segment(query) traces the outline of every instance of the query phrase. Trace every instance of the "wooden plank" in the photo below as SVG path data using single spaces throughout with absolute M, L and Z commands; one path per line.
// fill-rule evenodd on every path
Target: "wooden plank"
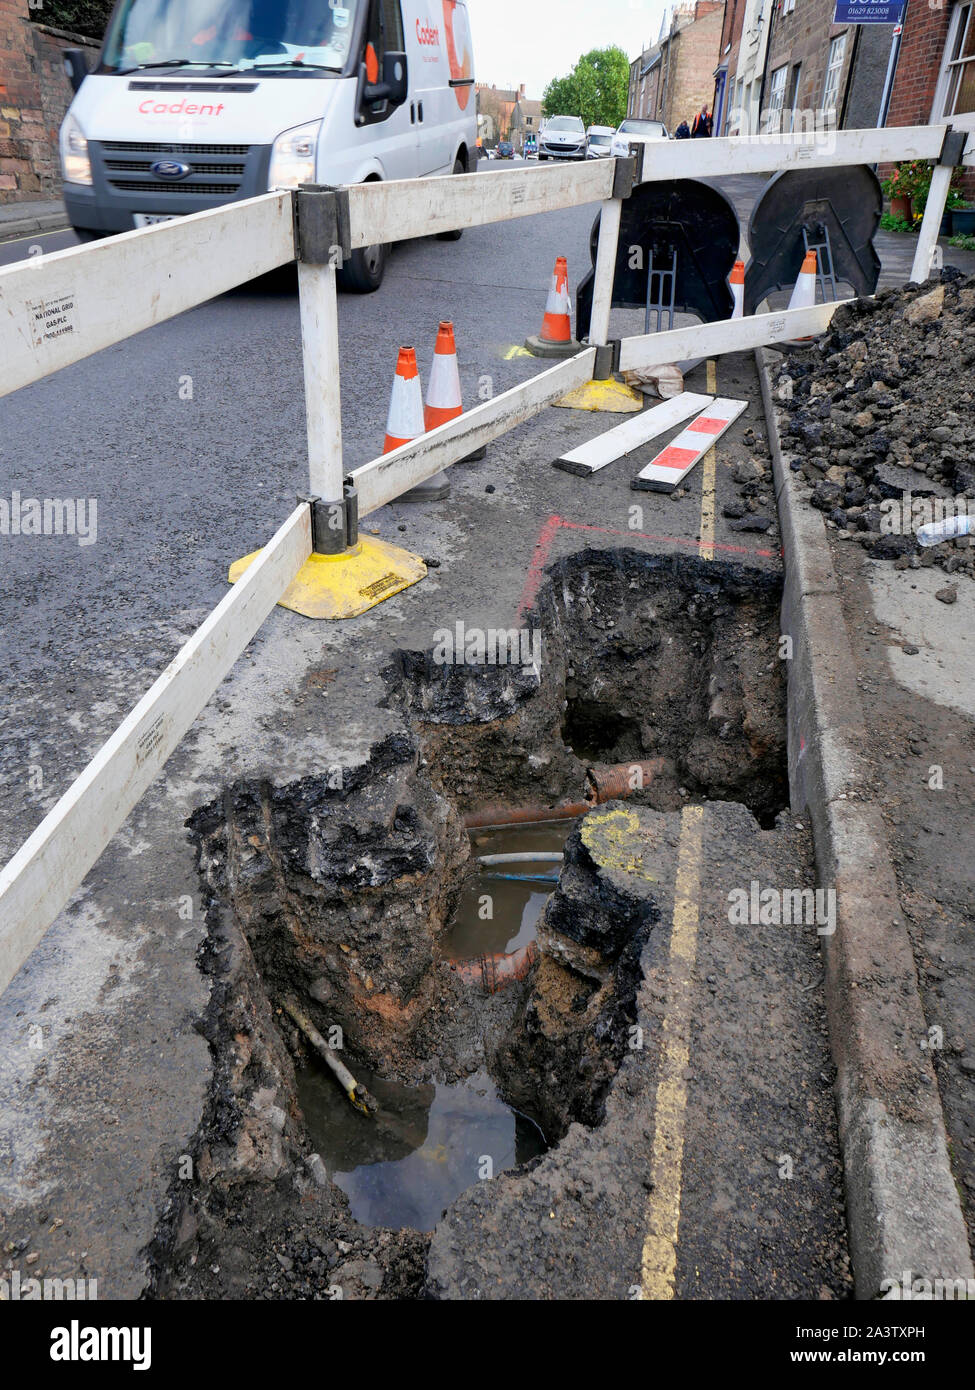
M 686 143 L 682 141 L 644 141 L 643 182 L 681 178 L 704 178 L 795 169 L 836 167 L 902 160 L 938 158 L 945 134 L 945 126 L 919 126 L 878 129 L 808 132 L 742 137 L 723 137 Z
M 690 392 L 684 393 L 662 401 L 619 425 L 599 435 L 556 460 L 554 466 L 579 476 L 589 476 L 636 449 L 664 431 L 711 404 L 714 396 Z
M 0 270 L 0 397 L 295 259 L 291 194 L 279 191 L 81 246 L 26 260 Z
M 4 990 L 104 850 L 311 553 L 310 508 L 302 504 L 291 515 L 255 561 L 187 643 L 0 874 L 0 994 Z
M 851 299 L 790 310 L 785 310 L 704 324 L 695 324 L 685 328 L 627 338 L 621 341 L 620 370 L 636 369 L 750 349 L 760 346 L 802 338 L 824 332 L 840 304 L 853 303 Z
M 589 348 L 540 374 L 409 443 L 360 467 L 350 475 L 358 493 L 359 517 L 367 515 L 438 472 L 519 425 L 591 378 L 596 350 Z
M 718 397 L 682 431 L 631 481 L 631 489 L 641 491 L 673 492 L 702 457 L 707 454 L 747 407 L 747 401 Z
M 392 242 L 523 217 L 610 198 L 616 160 L 606 159 L 571 165 L 554 165 L 550 168 L 518 168 L 500 173 L 456 175 L 420 179 L 367 183 L 348 188 L 352 249 L 380 242 Z

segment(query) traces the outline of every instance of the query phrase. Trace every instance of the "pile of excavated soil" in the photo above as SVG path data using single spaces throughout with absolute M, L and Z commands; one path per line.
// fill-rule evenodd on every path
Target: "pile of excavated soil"
M 898 568 L 939 566 L 947 572 L 972 575 L 975 555 L 967 536 L 924 549 L 915 538 L 916 526 L 939 517 L 938 499 L 949 499 L 955 510 L 975 511 L 975 278 L 948 267 L 938 281 L 886 291 L 837 310 L 828 333 L 807 348 L 791 350 L 772 374 L 773 390 L 782 413 L 782 450 L 790 467 L 809 482 L 808 500 L 825 514 L 828 527 L 863 545 L 871 558 L 894 561 Z

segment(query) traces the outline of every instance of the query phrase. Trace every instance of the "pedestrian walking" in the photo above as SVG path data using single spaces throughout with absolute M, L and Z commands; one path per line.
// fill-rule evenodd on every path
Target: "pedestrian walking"
M 691 138 L 701 138 L 710 137 L 712 133 L 712 118 L 705 104 L 695 117 L 691 132 Z
M 675 139 L 685 139 L 690 138 L 691 132 L 686 120 L 682 120 L 676 130 L 674 136 Z

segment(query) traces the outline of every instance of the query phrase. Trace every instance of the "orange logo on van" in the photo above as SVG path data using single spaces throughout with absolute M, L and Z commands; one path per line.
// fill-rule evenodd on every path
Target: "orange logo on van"
M 473 76 L 473 56 L 466 7 L 458 4 L 458 0 L 442 0 L 448 57 L 451 79 L 455 81 Z M 466 110 L 469 104 L 473 86 L 453 87 L 460 110 Z

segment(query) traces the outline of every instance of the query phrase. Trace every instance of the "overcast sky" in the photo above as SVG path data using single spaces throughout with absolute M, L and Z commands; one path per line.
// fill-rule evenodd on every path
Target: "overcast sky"
M 666 0 L 468 0 L 477 80 L 512 89 L 525 82 L 528 98 L 539 99 L 549 79 L 566 74 L 583 53 L 595 47 L 619 45 L 631 60 L 657 37 Z

